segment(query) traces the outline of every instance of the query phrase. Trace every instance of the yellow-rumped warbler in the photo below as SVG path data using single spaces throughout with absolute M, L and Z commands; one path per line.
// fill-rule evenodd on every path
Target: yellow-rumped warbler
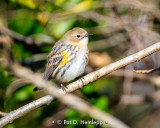
M 87 44 L 88 44 L 88 36 L 92 34 L 88 34 L 84 29 L 77 27 L 75 28 L 74 28 L 65 33 L 65 35 L 57 42 L 56 42 L 51 51 L 47 57 L 47 63 L 46 68 L 43 79 L 46 80 L 47 80 L 51 77 L 55 79 L 57 82 L 62 84 L 67 83 L 84 73 L 85 68 L 87 64 L 88 58 L 88 54 L 89 52 Z M 61 89 L 64 89 L 64 87 L 62 86 L 63 88 Z

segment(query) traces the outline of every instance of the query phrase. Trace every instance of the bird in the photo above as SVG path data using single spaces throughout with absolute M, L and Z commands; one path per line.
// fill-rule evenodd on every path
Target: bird
M 64 86 L 63 85 L 70 82 L 71 81 L 80 76 L 84 73 L 86 66 L 88 62 L 89 51 L 88 46 L 88 40 L 90 35 L 94 35 L 93 34 L 89 34 L 87 31 L 82 28 L 78 27 L 76 27 L 66 32 L 62 38 L 54 44 L 54 45 L 47 57 L 47 61 L 46 68 L 44 74 L 43 79 L 47 81 L 48 80 L 51 78 L 53 78 L 58 84 L 59 82 L 61 86 L 64 91 L 66 91 L 66 87 Z M 35 91 L 38 89 L 37 87 L 33 90 Z

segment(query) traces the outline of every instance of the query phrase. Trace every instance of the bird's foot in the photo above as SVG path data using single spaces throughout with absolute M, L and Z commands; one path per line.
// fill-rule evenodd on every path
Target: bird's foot
M 83 77 L 79 79 L 82 83 L 83 84 L 79 87 L 82 88 L 83 88 L 84 84 L 83 80 L 85 79 Z
M 68 87 L 63 85 L 62 83 L 61 85 L 61 89 L 62 87 L 63 92 L 68 93 L 66 89 L 68 89 Z

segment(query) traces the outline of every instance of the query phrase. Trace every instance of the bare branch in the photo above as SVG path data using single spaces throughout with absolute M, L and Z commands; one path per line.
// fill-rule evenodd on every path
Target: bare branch
M 29 37 L 25 36 L 22 35 L 7 28 L 4 28 L 4 31 L 14 39 L 20 41 L 24 42 L 29 45 L 33 44 L 40 45 L 43 43 L 36 41 L 33 39 Z
M 78 80 L 72 83 L 67 86 L 68 87 L 67 91 L 70 92 L 71 92 L 83 87 L 84 85 L 88 85 L 87 84 L 96 80 L 103 76 L 108 74 L 118 69 L 134 62 L 140 61 L 140 60 L 149 55 L 159 50 L 160 50 L 160 42 L 159 42 L 157 43 L 156 43 L 149 47 L 143 50 L 139 51 L 139 52 L 129 56 L 114 63 L 108 65 L 98 70 L 91 73 L 90 73 L 82 78 L 81 79 L 83 80 L 83 84 L 80 80 Z
M 102 121 L 105 126 L 107 124 L 104 122 L 107 122 L 109 126 L 114 127 L 124 128 L 128 128 L 129 127 L 114 117 L 113 116 L 101 111 L 93 106 L 82 99 L 72 94 L 67 94 L 64 96 L 63 96 L 65 92 L 62 91 L 62 89 L 58 90 L 58 86 L 57 88 L 53 83 L 45 81 L 42 79 L 41 75 L 32 72 L 32 71 L 17 64 L 13 63 L 11 68 L 13 71 L 15 75 L 28 79 L 33 83 L 37 85 L 37 86 L 41 88 L 45 88 L 45 90 L 49 93 L 54 95 L 49 95 L 42 98 L 20 108 L 7 114 L 7 115 L 0 120 L 0 126 L 5 126 L 5 125 L 22 116 L 28 112 L 43 105 L 47 105 L 53 101 L 55 99 L 54 96 L 64 103 L 77 110 L 81 112 L 83 112 L 95 119 L 98 120 Z
M 4 117 L 0 120 L 0 126 L 3 126 L 14 120 L 37 108 L 43 105 L 49 104 L 49 103 L 53 101 L 54 97 L 54 96 L 57 97 L 64 103 L 68 104 L 74 108 L 80 111 L 85 112 L 89 115 L 96 119 L 100 119 L 104 120 L 104 117 L 106 117 L 106 114 L 102 113 L 97 109 L 93 107 L 92 109 L 86 105 L 86 102 L 83 102 L 83 100 L 73 96 L 74 95 L 70 94 L 65 95 L 62 99 L 63 92 L 61 89 L 58 91 L 57 92 L 57 87 L 53 86 L 52 85 L 50 82 L 46 82 L 42 80 L 39 76 L 32 73 L 32 72 L 20 67 L 17 65 L 12 65 L 12 68 L 15 74 L 18 76 L 24 77 L 31 80 L 34 83 L 40 87 L 46 86 L 47 91 L 52 94 L 55 96 L 50 95 L 44 97 L 20 108 L 16 110 L 11 112 Z M 137 53 L 127 57 L 109 65 L 104 67 L 81 78 L 82 81 L 78 80 L 68 85 L 67 92 L 71 92 L 83 87 L 85 85 L 98 79 L 103 76 L 112 72 L 122 67 L 137 61 L 139 61 L 143 58 L 159 50 L 160 50 L 160 42 L 157 43 Z M 108 123 L 113 126 L 116 127 L 117 125 L 115 126 L 115 121 L 118 122 L 119 126 L 118 127 L 120 128 L 120 126 L 124 127 L 128 127 L 126 126 L 116 119 L 113 120 L 109 114 L 108 116 Z M 78 105 L 82 105 L 84 107 L 80 107 L 76 108 L 75 103 Z M 74 99 L 70 102 L 69 98 L 73 98 Z M 31 72 L 29 76 L 27 72 Z M 101 113 L 100 116 L 98 116 L 98 113 Z M 20 69 L 20 73 L 19 71 Z
M 138 74 L 147 74 L 155 72 L 160 70 L 160 67 L 159 67 L 155 69 L 143 70 L 134 70 L 132 71 Z

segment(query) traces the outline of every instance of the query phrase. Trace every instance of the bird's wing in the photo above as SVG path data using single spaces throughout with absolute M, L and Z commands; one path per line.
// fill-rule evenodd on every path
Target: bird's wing
M 44 80 L 48 80 L 49 78 L 57 67 L 62 61 L 64 59 L 62 53 L 64 50 L 66 53 L 67 45 L 65 44 L 59 44 L 55 46 L 54 46 L 51 51 L 47 57 L 47 63 L 45 71 L 43 78 Z

